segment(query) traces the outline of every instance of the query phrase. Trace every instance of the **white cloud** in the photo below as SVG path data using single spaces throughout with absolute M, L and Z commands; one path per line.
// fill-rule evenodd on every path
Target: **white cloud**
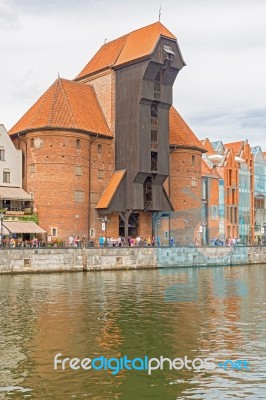
M 12 1 L 4 0 L 0 0 L 0 32 L 3 30 L 11 30 L 18 29 L 19 25 L 16 10 L 15 12 L 14 4 Z
M 158 19 L 160 3 L 162 4 L 161 20 L 177 37 L 183 55 L 187 65 L 178 75 L 174 88 L 174 104 L 199 138 L 209 135 L 214 139 L 238 140 L 249 138 L 252 144 L 262 145 L 266 150 L 264 112 L 266 105 L 266 83 L 265 79 L 266 61 L 266 25 L 264 21 L 266 13 L 266 2 L 262 0 L 251 2 L 247 0 L 211 0 L 188 0 L 184 1 L 154 0 L 127 2 L 120 0 L 0 0 L 0 52 L 1 56 L 0 71 L 0 121 L 10 128 L 53 82 L 59 72 L 60 76 L 71 79 L 75 77 L 106 39 L 111 40 L 130 31 L 151 23 Z M 261 117 L 256 114 L 260 109 Z

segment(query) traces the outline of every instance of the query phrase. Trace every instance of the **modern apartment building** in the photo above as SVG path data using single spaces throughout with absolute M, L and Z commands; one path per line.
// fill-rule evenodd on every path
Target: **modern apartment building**
M 255 230 L 255 241 L 257 244 L 266 243 L 266 164 L 265 153 L 263 153 L 260 146 L 256 146 L 252 148 L 254 160 L 254 208 Z

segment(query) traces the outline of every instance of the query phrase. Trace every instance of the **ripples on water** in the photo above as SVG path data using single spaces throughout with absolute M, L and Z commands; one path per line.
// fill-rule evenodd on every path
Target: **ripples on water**
M 266 265 L 237 267 L 197 268 L 69 274 L 6 276 L 0 276 L 0 352 L 0 399 L 91 399 L 95 400 L 112 399 L 134 400 L 151 399 L 208 399 L 212 400 L 241 399 L 266 399 L 266 393 L 266 298 L 265 293 Z M 218 360 L 233 359 L 247 359 L 250 363 L 252 371 L 233 371 L 217 369 L 213 371 L 154 371 L 150 377 L 146 371 L 123 371 L 115 376 L 107 371 L 53 371 L 53 359 L 56 353 L 62 353 L 64 357 L 119 357 L 126 355 L 130 358 L 149 356 L 154 357 L 164 356 L 173 359 L 177 357 L 213 357 Z

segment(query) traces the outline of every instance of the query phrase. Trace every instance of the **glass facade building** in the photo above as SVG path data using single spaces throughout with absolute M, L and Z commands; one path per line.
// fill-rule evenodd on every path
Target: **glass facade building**
M 254 196 L 255 218 L 255 236 L 256 242 L 260 244 L 261 242 L 265 241 L 266 227 L 266 161 L 263 154 L 262 150 L 260 146 L 252 147 L 252 151 L 254 158 Z
M 251 200 L 251 176 L 250 172 L 249 167 L 246 163 L 241 163 L 239 171 L 239 237 L 242 243 L 247 244 L 250 240 L 250 226 L 251 220 L 250 222 Z

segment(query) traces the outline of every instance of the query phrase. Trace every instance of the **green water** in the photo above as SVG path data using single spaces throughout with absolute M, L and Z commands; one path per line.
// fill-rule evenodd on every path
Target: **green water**
M 0 276 L 0 399 L 100 399 L 119 399 L 124 400 L 161 399 L 165 400 L 184 399 L 266 399 L 266 265 L 253 266 L 152 270 L 40 275 Z M 120 357 L 126 355 L 130 358 L 149 356 L 154 357 L 182 358 L 211 357 L 216 360 L 243 359 L 247 360 L 251 369 L 241 371 L 217 368 L 211 371 L 199 370 L 157 370 L 148 375 L 147 371 L 124 370 L 115 375 L 109 370 L 54 370 L 53 361 L 58 352 L 65 357 L 92 358 L 102 355 L 106 357 Z

